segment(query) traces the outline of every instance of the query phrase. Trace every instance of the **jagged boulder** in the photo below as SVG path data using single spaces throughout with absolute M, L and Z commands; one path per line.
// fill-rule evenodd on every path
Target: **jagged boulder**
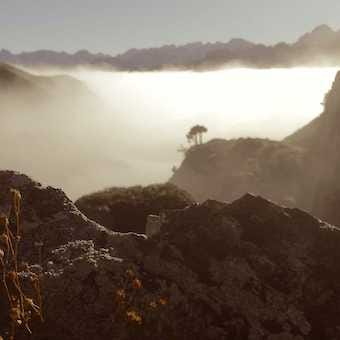
M 1 209 L 7 209 L 6 193 L 11 186 L 21 190 L 23 195 L 22 220 L 24 239 L 23 256 L 32 261 L 36 259 L 30 248 L 38 234 L 43 235 L 46 246 L 41 266 L 45 322 L 32 324 L 34 339 L 161 339 L 321 339 L 339 339 L 340 288 L 338 281 L 340 273 L 340 230 L 317 219 L 300 210 L 281 207 L 260 197 L 248 194 L 233 203 L 209 201 L 166 213 L 166 220 L 158 234 L 149 239 L 142 235 L 114 233 L 87 219 L 60 190 L 45 188 L 25 176 L 10 172 L 0 172 L 0 192 L 4 193 L 0 205 Z
M 8 213 L 10 210 L 11 199 L 10 188 L 18 189 L 23 194 L 22 206 L 21 227 L 23 231 L 22 252 L 24 257 L 31 262 L 38 261 L 38 257 L 39 251 L 32 246 L 35 244 L 42 244 L 42 259 L 47 260 L 52 250 L 62 245 L 75 240 L 93 240 L 98 247 L 108 247 L 117 234 L 90 220 L 80 212 L 62 190 L 43 186 L 39 183 L 32 180 L 27 176 L 10 171 L 0 171 L 0 191 L 2 194 L 0 197 L 0 212 Z

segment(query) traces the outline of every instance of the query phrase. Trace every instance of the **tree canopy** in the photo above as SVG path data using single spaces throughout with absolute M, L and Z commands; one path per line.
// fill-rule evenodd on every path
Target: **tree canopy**
M 201 125 L 194 125 L 187 134 L 186 136 L 189 143 L 194 142 L 195 145 L 202 144 L 203 144 L 203 134 L 207 132 L 208 130 L 205 126 Z

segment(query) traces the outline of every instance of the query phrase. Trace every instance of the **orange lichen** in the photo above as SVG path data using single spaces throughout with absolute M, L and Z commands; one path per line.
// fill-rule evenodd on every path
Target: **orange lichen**
M 126 298 L 126 294 L 124 289 L 119 289 L 116 291 L 116 295 L 118 299 L 123 300 Z
M 155 301 L 151 301 L 149 304 L 149 305 L 152 309 L 156 309 L 158 305 L 157 304 Z
M 132 283 L 132 287 L 135 289 L 139 289 L 142 288 L 142 284 L 140 280 L 136 278 L 135 278 Z
M 163 305 L 167 305 L 168 302 L 167 299 L 163 298 L 160 298 L 159 301 L 160 304 Z
M 127 269 L 129 270 L 126 270 L 126 274 L 127 273 L 129 277 L 133 278 L 134 277 L 134 273 L 131 269 Z
M 128 320 L 136 323 L 140 325 L 142 324 L 142 319 L 141 315 L 136 311 L 134 310 L 130 310 L 126 312 Z

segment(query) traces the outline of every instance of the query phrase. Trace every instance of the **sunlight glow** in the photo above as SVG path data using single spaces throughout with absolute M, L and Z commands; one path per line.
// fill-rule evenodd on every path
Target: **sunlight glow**
M 280 140 L 308 123 L 322 112 L 322 102 L 325 94 L 331 87 L 337 70 L 333 68 L 253 69 L 239 68 L 207 72 L 166 71 L 160 72 L 115 72 L 80 69 L 72 71 L 48 71 L 43 74 L 66 73 L 84 81 L 95 94 L 105 100 L 97 101 L 91 108 L 90 112 L 84 115 L 84 111 L 71 113 L 56 108 L 57 113 L 51 115 L 60 122 L 68 122 L 62 131 L 56 132 L 53 121 L 44 121 L 52 127 L 45 126 L 44 131 L 49 134 L 45 144 L 56 150 L 49 161 L 54 164 L 63 164 L 65 168 L 48 175 L 40 165 L 35 163 L 34 169 L 27 162 L 17 165 L 17 157 L 7 165 L 33 175 L 50 184 L 63 187 L 71 197 L 78 197 L 83 194 L 110 186 L 146 185 L 151 183 L 167 181 L 171 175 L 171 167 L 180 165 L 184 155 L 176 151 L 181 144 L 186 145 L 186 133 L 195 124 L 203 124 L 209 129 L 204 141 L 214 138 L 262 137 Z M 68 145 L 66 154 L 64 145 L 72 134 L 73 152 Z M 34 151 L 43 148 L 35 145 L 30 153 L 26 152 L 25 157 L 35 157 Z
M 317 116 L 322 110 L 321 102 L 325 93 L 330 87 L 337 71 L 335 68 L 304 68 L 260 70 L 243 68 L 206 72 L 156 72 L 136 73 L 106 72 L 81 72 L 74 75 L 86 81 L 91 88 L 111 105 L 115 112 L 119 112 L 121 116 L 130 121 L 134 128 L 141 129 L 140 133 L 148 135 L 151 129 L 161 129 L 172 141 L 176 135 L 177 141 L 182 141 L 186 130 L 193 124 L 197 123 L 204 124 L 209 128 L 209 137 L 234 138 L 245 136 L 281 139 Z

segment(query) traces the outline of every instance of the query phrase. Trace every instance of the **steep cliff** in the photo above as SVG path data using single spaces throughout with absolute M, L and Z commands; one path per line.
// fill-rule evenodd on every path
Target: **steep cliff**
M 324 112 L 318 117 L 305 127 L 285 139 L 285 142 L 291 145 L 300 146 L 306 150 L 306 157 L 304 167 L 305 178 L 303 192 L 310 200 L 307 206 L 313 213 L 335 224 L 340 225 L 340 215 L 337 208 L 340 201 L 340 178 L 339 174 L 340 162 L 340 134 L 339 130 L 340 124 L 340 71 L 336 77 L 330 91 L 326 94 Z

